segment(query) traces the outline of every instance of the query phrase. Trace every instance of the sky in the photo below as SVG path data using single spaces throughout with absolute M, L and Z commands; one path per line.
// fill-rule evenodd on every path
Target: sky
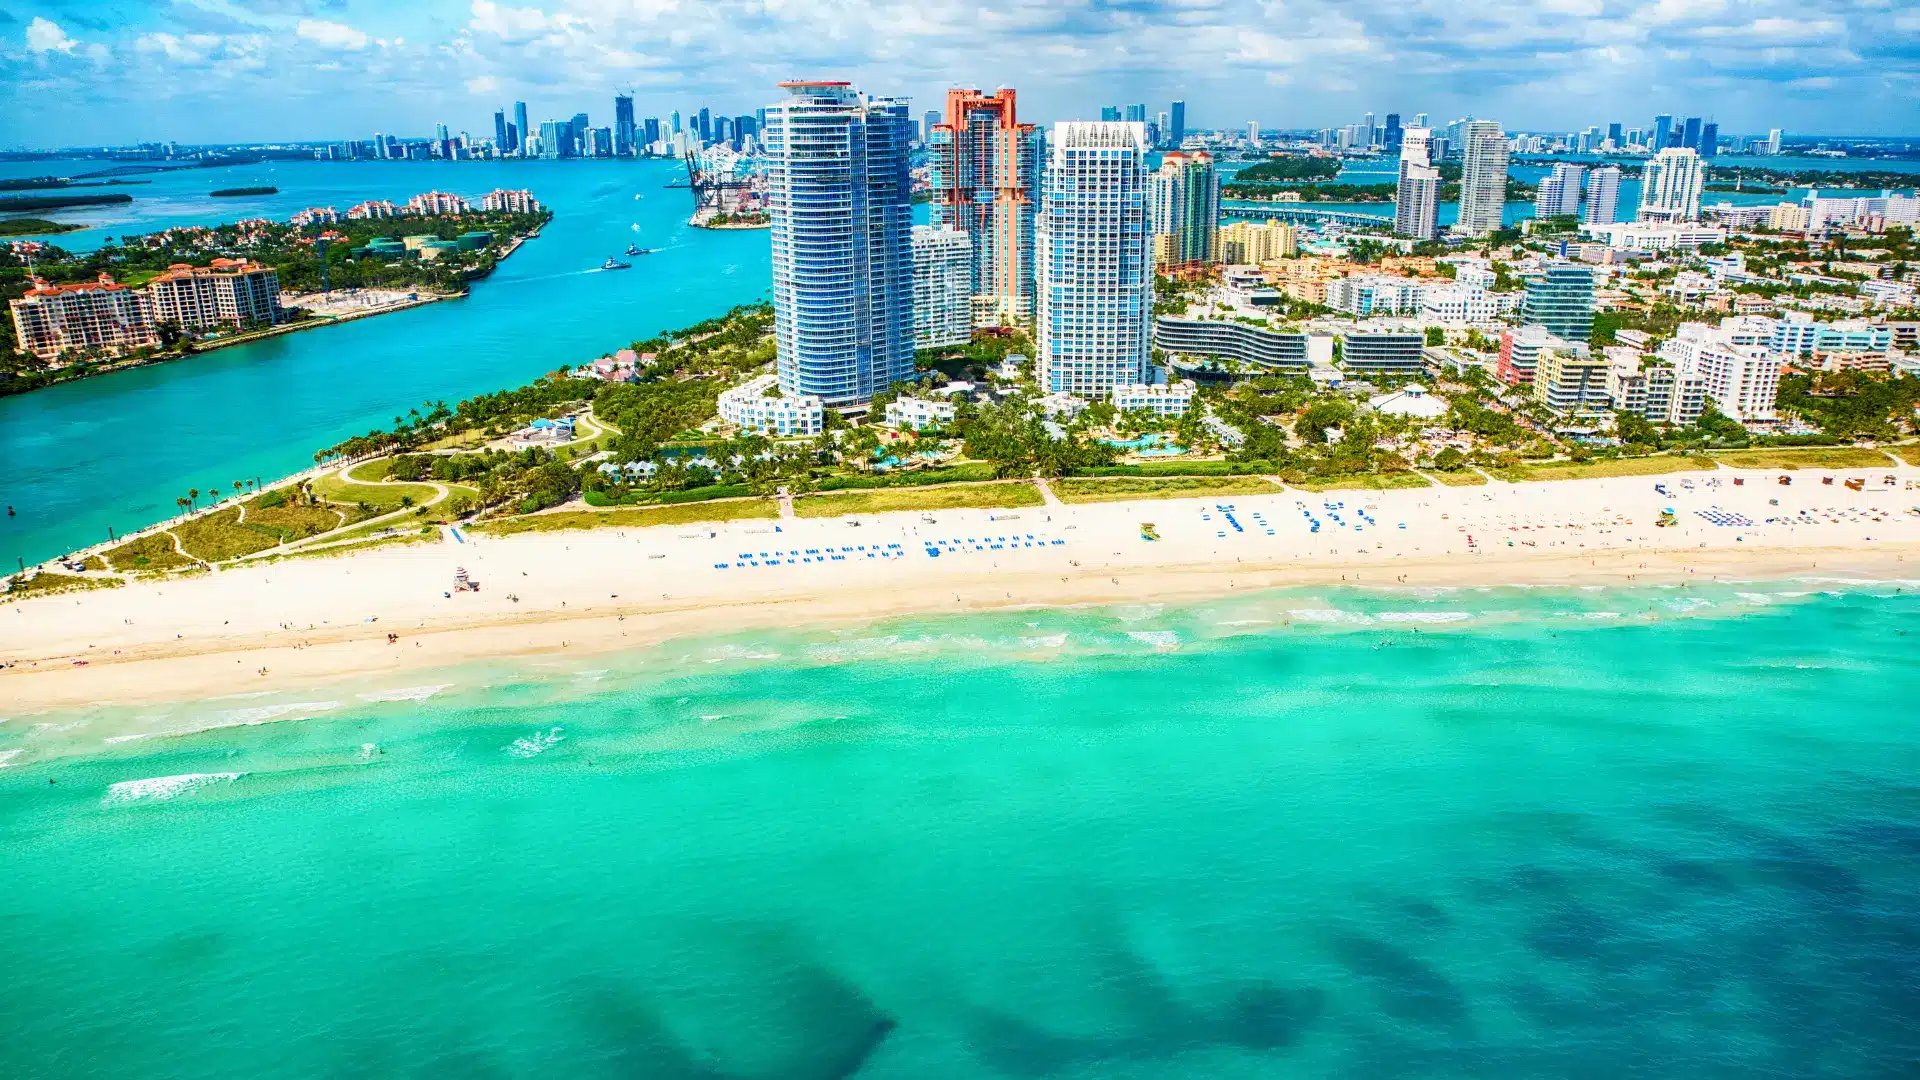
M 631 87 L 641 116 L 698 109 L 744 114 L 780 95 L 774 84 L 785 78 L 845 78 L 871 93 L 910 96 L 918 112 L 938 107 L 947 86 L 1017 87 L 1025 120 L 1098 118 L 1100 105 L 1147 102 L 1150 116 L 1182 97 L 1191 127 L 1325 127 L 1357 122 L 1365 112 L 1497 119 L 1508 131 L 1559 132 L 1612 122 L 1645 127 L 1656 112 L 1715 117 L 1723 133 L 1920 135 L 1920 7 L 1911 0 L 1260 0 L 330 0 L 0 0 L 0 149 L 149 141 L 218 142 L 368 138 L 374 131 L 426 135 L 435 123 L 487 135 L 494 109 L 524 99 L 534 121 L 586 111 L 596 125 L 610 124 L 614 91 Z

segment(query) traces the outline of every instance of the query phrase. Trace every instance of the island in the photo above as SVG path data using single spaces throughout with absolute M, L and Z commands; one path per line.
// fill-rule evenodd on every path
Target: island
M 0 197 L 0 215 L 58 209 L 131 203 L 134 199 L 129 195 L 116 193 L 93 195 L 47 195 Z
M 218 189 L 209 192 L 210 197 L 217 198 L 246 197 L 277 194 L 279 189 L 272 186 L 255 186 Z
M 45 241 L 0 247 L 0 301 L 7 301 L 12 318 L 0 319 L 0 396 L 276 335 L 391 312 L 461 295 L 551 220 L 551 213 L 524 191 L 491 193 L 478 207 L 448 193 L 427 193 L 401 205 L 375 199 L 341 213 L 330 207 L 308 208 L 286 222 L 257 220 L 124 235 L 92 252 L 71 252 Z M 215 289 L 245 280 L 247 305 L 183 308 L 170 297 L 177 281 L 204 277 Z M 73 322 L 37 308 L 76 304 L 113 312 L 110 340 L 67 340 L 56 328 Z M 32 218 L 34 233 L 70 228 Z
M 38 218 L 27 217 L 0 219 L 0 237 L 15 236 L 32 236 L 53 235 L 82 230 L 89 226 L 79 224 L 63 223 Z

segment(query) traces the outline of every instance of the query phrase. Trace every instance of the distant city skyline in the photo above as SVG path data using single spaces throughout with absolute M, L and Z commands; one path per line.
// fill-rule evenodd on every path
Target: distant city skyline
M 10 118 L 0 145 L 50 147 L 171 140 L 196 143 L 339 140 L 375 130 L 427 134 L 438 124 L 491 136 L 493 110 L 523 99 L 538 119 L 586 111 L 612 124 L 613 95 L 631 91 L 643 116 L 705 104 L 734 115 L 766 105 L 769 85 L 788 77 L 840 77 L 927 108 L 953 86 L 1019 85 L 1024 116 L 1042 124 L 1099 117 L 1102 107 L 1146 102 L 1148 119 L 1184 100 L 1187 129 L 1317 128 L 1351 122 L 1366 112 L 1497 117 L 1506 131 L 1575 131 L 1596 123 L 1646 126 L 1659 112 L 1716 118 L 1721 132 L 1920 137 L 1910 101 L 1920 67 L 1920 18 L 1894 4 L 1878 10 L 1822 0 L 1792 6 L 1766 0 L 1734 7 L 1647 2 L 1620 9 L 1582 0 L 1406 11 L 1377 0 L 1288 11 L 1289 33 L 1271 31 L 1274 0 L 1136 3 L 1082 8 L 1003 0 L 974 4 L 820 4 L 661 0 L 430 0 L 403 6 L 356 0 L 171 0 L 0 0 L 0 104 Z

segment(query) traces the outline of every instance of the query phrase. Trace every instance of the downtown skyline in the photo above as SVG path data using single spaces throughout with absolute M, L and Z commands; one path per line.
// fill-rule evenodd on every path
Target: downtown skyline
M 12 120 L 0 146 L 79 146 L 168 140 L 195 143 L 332 140 L 374 130 L 428 133 L 435 123 L 482 132 L 500 100 L 527 100 L 536 111 L 565 116 L 631 86 L 643 114 L 711 102 L 717 111 L 748 112 L 767 103 L 764 88 L 780 79 L 833 73 L 932 106 L 954 85 L 1020 85 L 1023 114 L 1042 124 L 1096 117 L 1110 103 L 1187 101 L 1189 128 L 1321 128 L 1370 109 L 1500 117 L 1507 130 L 1572 130 L 1602 117 L 1634 118 L 1679 110 L 1716 116 L 1724 133 L 1784 128 L 1795 134 L 1890 136 L 1909 134 L 1912 92 L 1920 73 L 1920 16 L 1891 7 L 1643 4 L 1628 8 L 1587 0 L 1477 8 L 1471 20 L 1450 10 L 1360 5 L 1306 9 L 1235 0 L 1098 4 L 1080 8 L 1025 3 L 974 5 L 681 4 L 676 0 L 555 0 L 528 7 L 478 0 L 383 7 L 354 0 L 279 0 L 242 6 L 219 0 L 142 4 L 106 0 L 0 0 L 0 102 Z M 1285 38 L 1268 28 L 1282 15 L 1309 33 Z

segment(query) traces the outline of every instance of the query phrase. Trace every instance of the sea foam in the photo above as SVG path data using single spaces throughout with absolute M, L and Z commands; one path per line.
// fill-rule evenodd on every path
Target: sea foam
M 1127 637 L 1158 648 L 1176 648 L 1180 643 L 1179 635 L 1174 631 L 1128 631 Z
M 246 774 L 239 772 L 184 774 L 120 782 L 110 785 L 102 804 L 111 805 L 142 801 L 155 801 L 171 799 L 208 786 L 230 783 Z
M 1377 614 L 1379 621 L 1390 623 L 1424 623 L 1439 624 L 1463 621 L 1471 618 L 1471 614 L 1466 612 L 1450 611 L 1429 612 L 1425 611 L 1390 611 Z
M 361 693 L 357 695 L 359 699 L 370 702 L 393 702 L 422 700 L 432 697 L 452 684 L 433 684 L 427 685 Z
M 17 748 L 0 751 L 0 768 L 8 767 L 12 759 L 18 756 L 24 752 L 22 749 Z
M 504 749 L 511 755 L 522 758 L 530 758 L 546 751 L 565 739 L 564 730 L 561 726 L 555 726 L 544 732 L 538 732 L 516 740 Z

